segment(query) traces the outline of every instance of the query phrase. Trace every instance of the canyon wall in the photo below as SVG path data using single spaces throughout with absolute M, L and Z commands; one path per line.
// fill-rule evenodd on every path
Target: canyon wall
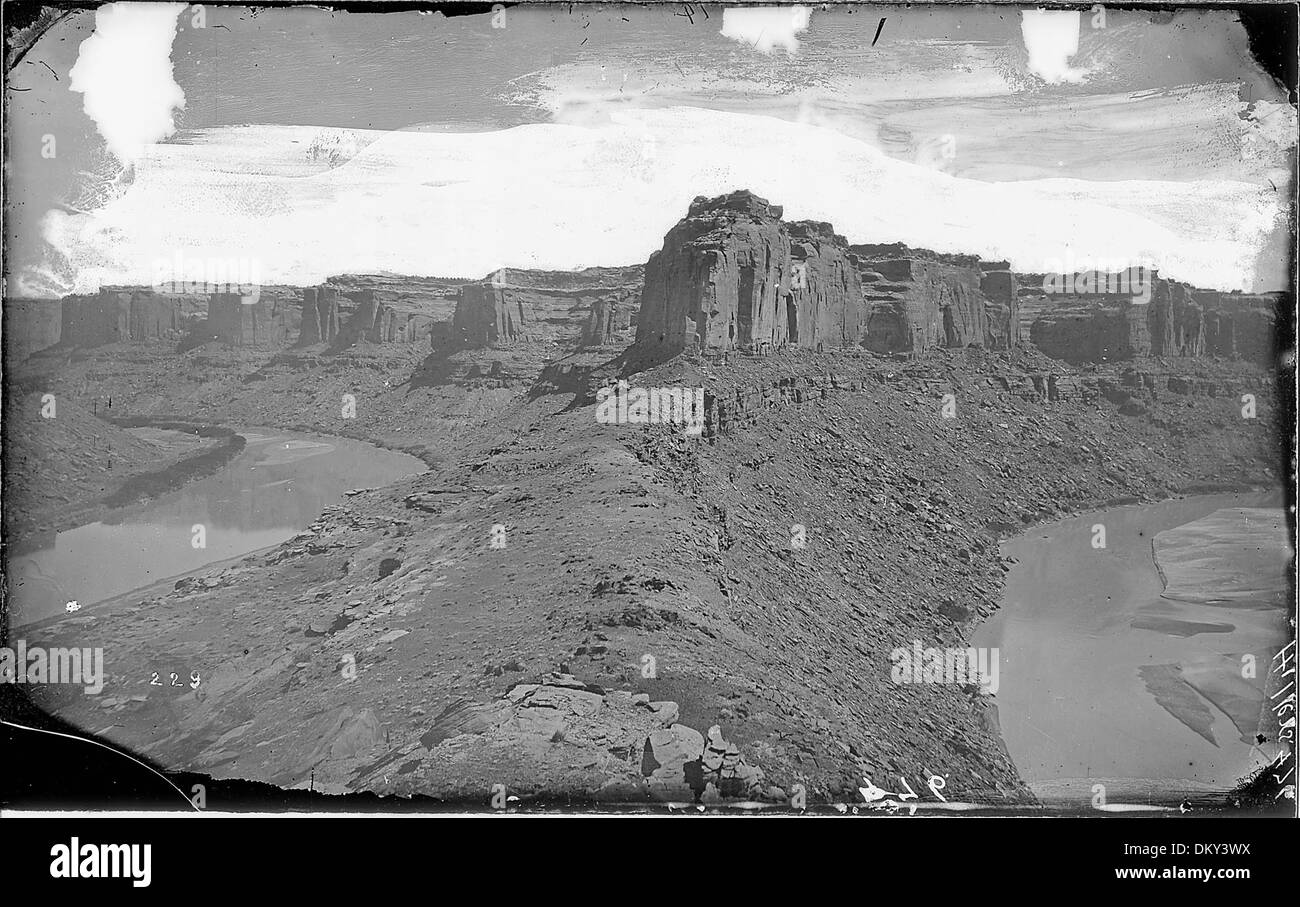
M 944 255 L 899 244 L 849 245 L 829 224 L 809 221 L 787 223 L 782 220 L 783 209 L 745 190 L 711 199 L 697 198 L 647 265 L 642 311 L 637 333 L 637 345 L 672 350 L 685 348 L 766 350 L 788 345 L 816 349 L 862 346 L 876 352 L 917 354 L 936 347 L 1013 348 L 1020 338 L 1016 279 L 1005 262 L 982 264 L 976 256 Z
M 61 301 L 54 299 L 24 298 L 6 296 L 0 304 L 0 315 L 3 319 L 2 330 L 5 362 L 20 362 L 33 353 L 55 346 L 61 339 L 63 318 Z
M 329 285 L 305 288 L 302 292 L 300 335 L 298 343 L 303 346 L 323 343 L 334 344 L 339 332 L 339 298 L 341 294 L 337 288 Z
M 455 308 L 460 286 L 471 281 L 459 278 L 411 277 L 378 274 L 374 275 L 344 275 L 330 278 L 327 283 L 302 291 L 304 324 L 298 343 L 305 346 L 323 342 L 339 349 L 359 343 L 414 345 L 435 344 L 434 334 L 445 334 Z
M 629 293 L 624 298 L 616 297 L 598 297 L 592 303 L 583 330 L 581 342 L 583 346 L 597 346 L 616 343 L 626 338 L 626 332 L 633 326 L 635 313 L 640 296 L 639 292 Z
M 1175 358 L 1218 357 L 1270 364 L 1275 356 L 1274 335 L 1276 313 L 1290 304 L 1286 294 L 1243 294 L 1201 290 L 1151 273 L 1137 292 L 1047 292 L 1063 283 L 1035 274 L 1020 275 L 1020 313 L 1022 329 L 1044 354 L 1075 364 L 1111 362 L 1152 356 Z M 1072 275 L 1067 287 L 1118 288 L 1116 275 Z
M 450 332 L 453 338 L 468 346 L 506 346 L 518 343 L 548 343 L 570 348 L 580 343 L 612 343 L 635 317 L 640 290 L 641 268 L 593 268 L 577 272 L 561 272 L 503 269 L 482 280 L 460 286 Z
M 264 294 L 253 303 L 247 305 L 239 294 L 217 293 L 209 296 L 208 316 L 204 325 L 195 327 L 195 335 L 205 340 L 213 340 L 234 346 L 268 348 L 279 348 L 289 345 L 294 325 L 289 315 L 291 307 L 286 300 L 270 297 Z
M 852 346 L 857 342 L 864 307 L 858 270 L 849 259 L 845 239 L 835 234 L 829 224 L 814 222 L 785 223 L 782 219 L 783 209 L 745 190 L 711 199 L 696 197 L 684 218 L 667 233 L 662 249 L 652 254 L 646 266 L 645 283 L 636 334 L 637 347 L 676 350 L 685 348 L 762 350 L 790 345 L 816 349 Z
M 981 262 L 977 256 L 943 254 L 898 244 L 863 244 L 849 247 L 860 272 L 866 305 L 866 317 L 861 345 L 878 353 L 922 353 L 928 349 L 975 347 L 1006 350 L 1018 346 L 1020 338 L 1015 278 L 1006 262 Z
M 184 341 L 192 345 L 214 341 L 240 346 L 276 348 L 286 345 L 297 329 L 296 311 L 292 313 L 285 294 L 266 287 L 255 304 L 246 305 L 238 294 L 165 294 L 146 288 L 108 287 L 93 295 L 67 297 L 54 303 L 60 312 L 58 343 L 68 346 L 89 347 L 128 341 Z
M 137 341 L 178 339 L 186 332 L 202 303 L 201 298 L 177 294 L 159 294 L 147 289 L 123 288 L 104 288 L 96 295 L 66 297 L 61 302 L 60 342 L 69 345 L 88 347 L 133 340 Z

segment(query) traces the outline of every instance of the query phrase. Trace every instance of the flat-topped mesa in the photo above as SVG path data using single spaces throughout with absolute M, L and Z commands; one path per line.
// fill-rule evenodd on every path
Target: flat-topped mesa
M 667 233 L 662 249 L 650 255 L 635 339 L 638 347 L 674 351 L 691 346 L 714 350 L 745 349 L 759 351 L 789 345 L 815 349 L 855 346 L 860 329 L 862 298 L 857 271 L 847 256 L 847 242 L 828 224 L 816 222 L 785 223 L 781 218 L 784 209 L 746 190 L 712 198 L 696 197 L 685 217 Z
M 1015 348 L 1020 340 L 1015 279 L 1006 262 L 982 263 L 976 255 L 938 253 L 897 244 L 859 244 L 848 247 L 863 286 L 865 313 L 862 345 L 875 352 L 918 354 L 933 348 L 961 348 L 970 346 L 997 349 Z
M 571 347 L 581 343 L 612 343 L 634 318 L 643 271 L 639 266 L 622 268 L 602 267 L 570 272 L 546 271 L 506 268 L 497 271 L 482 280 L 461 286 L 452 322 L 452 337 L 467 346 L 505 346 L 521 343 L 540 343 Z

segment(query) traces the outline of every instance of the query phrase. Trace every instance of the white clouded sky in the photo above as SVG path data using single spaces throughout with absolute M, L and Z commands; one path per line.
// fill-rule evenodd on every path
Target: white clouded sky
M 549 8 L 509 10 L 507 29 L 493 30 L 488 16 L 447 19 L 430 16 L 210 9 L 205 30 L 182 24 L 171 54 L 185 103 L 176 137 L 147 148 L 132 171 L 26 160 L 31 180 L 10 224 L 25 287 L 52 292 L 150 280 L 152 261 L 177 254 L 258 257 L 267 280 L 306 283 L 349 269 L 476 277 L 500 266 L 564 268 L 643 261 L 694 196 L 751 187 L 796 216 L 828 220 L 853 241 L 894 241 L 1010 259 L 1024 271 L 1069 255 L 1161 261 L 1166 275 L 1221 288 L 1270 286 L 1286 272 L 1276 246 L 1296 115 L 1247 56 L 1244 31 L 1226 14 L 1108 14 L 1105 28 L 1093 29 L 1088 15 L 1043 29 L 1005 9 L 813 11 L 805 24 L 798 12 L 779 8 L 780 28 L 698 6 L 692 23 L 668 7 Z M 68 88 L 27 67 L 34 90 L 15 95 L 15 133 L 76 128 L 85 116 Z M 322 135 L 357 157 L 314 162 L 306 150 Z M 48 36 L 32 52 L 63 71 L 74 64 Z M 88 14 L 65 27 L 79 38 L 88 34 Z M 161 128 L 154 114 L 132 128 Z

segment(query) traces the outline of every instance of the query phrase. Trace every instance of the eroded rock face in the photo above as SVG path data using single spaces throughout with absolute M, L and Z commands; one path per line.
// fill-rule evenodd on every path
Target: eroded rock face
M 92 296 L 69 296 L 62 301 L 60 339 L 67 344 L 87 347 L 132 340 L 140 341 L 179 338 L 185 330 L 193 312 L 206 301 L 206 297 L 160 294 L 145 289 L 107 288 Z
M 1005 262 L 982 264 L 976 256 L 946 255 L 895 244 L 881 245 L 855 245 L 849 248 L 861 275 L 866 311 L 861 345 L 878 353 L 920 353 L 932 348 L 961 348 L 970 346 L 997 349 L 1015 348 L 1019 339 L 1014 276 Z
M 1249 294 L 1219 293 L 1212 291 L 1195 291 L 1194 295 L 1202 304 L 1204 322 L 1204 354 L 1245 360 L 1267 365 L 1272 363 L 1276 354 L 1276 320 L 1279 312 L 1293 311 L 1294 304 L 1289 294 Z
M 207 330 L 214 340 L 236 346 L 265 347 L 279 347 L 287 345 L 291 331 L 286 314 L 286 306 L 279 300 L 264 295 L 248 305 L 240 294 L 220 293 L 209 296 Z
M 1249 295 L 1196 289 L 1182 283 L 1151 276 L 1149 297 L 1109 293 L 1045 293 L 1042 275 L 1022 275 L 1021 316 L 1033 343 L 1045 354 L 1075 364 L 1111 362 L 1151 356 L 1174 358 L 1222 357 L 1268 364 L 1274 356 L 1274 329 L 1276 313 L 1285 302 L 1278 294 Z
M 848 259 L 846 242 L 829 224 L 814 222 L 785 223 L 782 219 L 783 209 L 745 190 L 711 199 L 696 197 L 687 214 L 667 235 L 662 249 L 650 256 L 635 341 L 639 347 L 677 350 L 692 346 L 715 350 L 740 349 L 760 350 L 790 345 L 812 348 L 847 347 L 856 344 L 861 324 L 862 300 L 857 270 Z
M 468 346 L 506 346 L 518 343 L 552 343 L 569 348 L 579 343 L 607 343 L 617 339 L 618 332 L 626 330 L 635 315 L 641 280 L 640 267 L 624 268 L 593 268 L 578 272 L 560 272 L 502 269 L 482 280 L 461 286 L 452 323 L 452 335 Z
M 393 313 L 376 295 L 373 290 L 361 290 L 353 296 L 355 307 L 340 331 L 338 346 L 349 346 L 361 341 L 376 343 L 392 342 L 396 340 L 395 319 Z
M 304 288 L 302 298 L 302 313 L 299 344 L 304 346 L 325 342 L 332 343 L 338 331 L 337 290 L 327 286 L 318 288 Z
M 449 319 L 452 307 L 447 300 L 447 288 L 441 286 L 425 287 L 427 279 L 411 279 L 412 287 L 394 286 L 356 286 L 367 278 L 361 277 L 347 283 L 328 283 L 302 290 L 302 323 L 297 345 L 306 346 L 323 343 L 335 347 L 348 347 L 360 342 L 379 344 L 427 344 L 435 328 Z
M 62 336 L 63 314 L 62 300 L 51 299 L 6 297 L 3 301 L 3 333 L 4 353 L 8 362 L 19 362 L 31 354 L 58 344 Z
M 986 324 L 986 346 L 999 349 L 1013 349 L 1019 346 L 1021 341 L 1018 290 L 1019 284 L 1017 277 L 1011 270 L 1008 261 L 996 262 L 981 262 L 980 267 L 981 273 L 980 288 L 985 298 Z
M 639 296 L 638 291 L 634 293 L 598 297 L 593 300 L 583 331 L 582 342 L 583 346 L 596 346 L 610 344 L 620 341 L 631 327 Z

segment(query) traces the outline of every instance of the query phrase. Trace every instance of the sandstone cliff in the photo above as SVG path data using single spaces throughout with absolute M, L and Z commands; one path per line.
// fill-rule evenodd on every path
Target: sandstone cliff
M 279 348 L 288 345 L 293 328 L 289 315 L 291 306 L 286 301 L 263 294 L 255 302 L 246 304 L 240 294 L 220 293 L 209 296 L 208 316 L 203 334 L 207 338 L 235 346 Z
M 0 305 L 0 315 L 3 319 L 4 362 L 9 363 L 21 362 L 33 353 L 52 347 L 59 343 L 62 335 L 62 304 L 60 300 L 50 299 L 5 297 Z
M 636 337 L 638 347 L 676 350 L 691 346 L 713 349 L 769 349 L 790 345 L 816 349 L 853 346 L 857 342 L 863 309 L 859 275 L 847 255 L 847 242 L 826 223 L 782 221 L 783 209 L 745 190 L 710 199 L 696 197 L 685 218 L 668 232 L 662 249 L 649 258 Z
M 502 269 L 482 280 L 461 286 L 450 331 L 453 339 L 468 346 L 503 346 L 518 343 L 543 343 L 572 347 L 580 342 L 595 343 L 611 342 L 619 331 L 626 329 L 634 316 L 641 283 L 640 267 L 620 268 L 593 268 L 578 272 L 562 272 Z
M 1007 262 L 981 262 L 977 256 L 943 254 L 924 249 L 912 249 L 900 243 L 880 245 L 854 245 L 849 248 L 860 271 L 867 311 L 861 345 L 878 353 L 919 353 L 936 348 L 980 347 L 1005 350 L 1017 346 L 1020 338 L 1015 290 L 1016 282 Z
M 1134 295 L 1115 293 L 1047 293 L 1042 275 L 1020 275 L 1020 298 L 1021 324 L 1032 342 L 1047 355 L 1076 364 L 1126 360 L 1151 356 L 1185 358 L 1218 357 L 1268 364 L 1274 358 L 1274 328 L 1277 312 L 1290 306 L 1285 294 L 1240 294 L 1198 289 L 1150 274 L 1149 293 Z M 1092 276 L 1088 286 L 1104 287 L 1107 275 Z
M 470 281 L 459 278 L 409 277 L 385 274 L 332 276 L 326 284 L 302 290 L 304 323 L 298 344 L 303 346 L 324 343 L 337 347 L 347 347 L 359 342 L 406 345 L 429 344 L 434 333 L 447 333 L 461 285 Z
M 193 316 L 202 308 L 202 297 L 156 293 L 147 289 L 125 288 L 104 288 L 97 294 L 89 296 L 69 296 L 62 301 L 60 339 L 63 344 L 87 347 L 132 340 L 179 339 L 188 327 Z

